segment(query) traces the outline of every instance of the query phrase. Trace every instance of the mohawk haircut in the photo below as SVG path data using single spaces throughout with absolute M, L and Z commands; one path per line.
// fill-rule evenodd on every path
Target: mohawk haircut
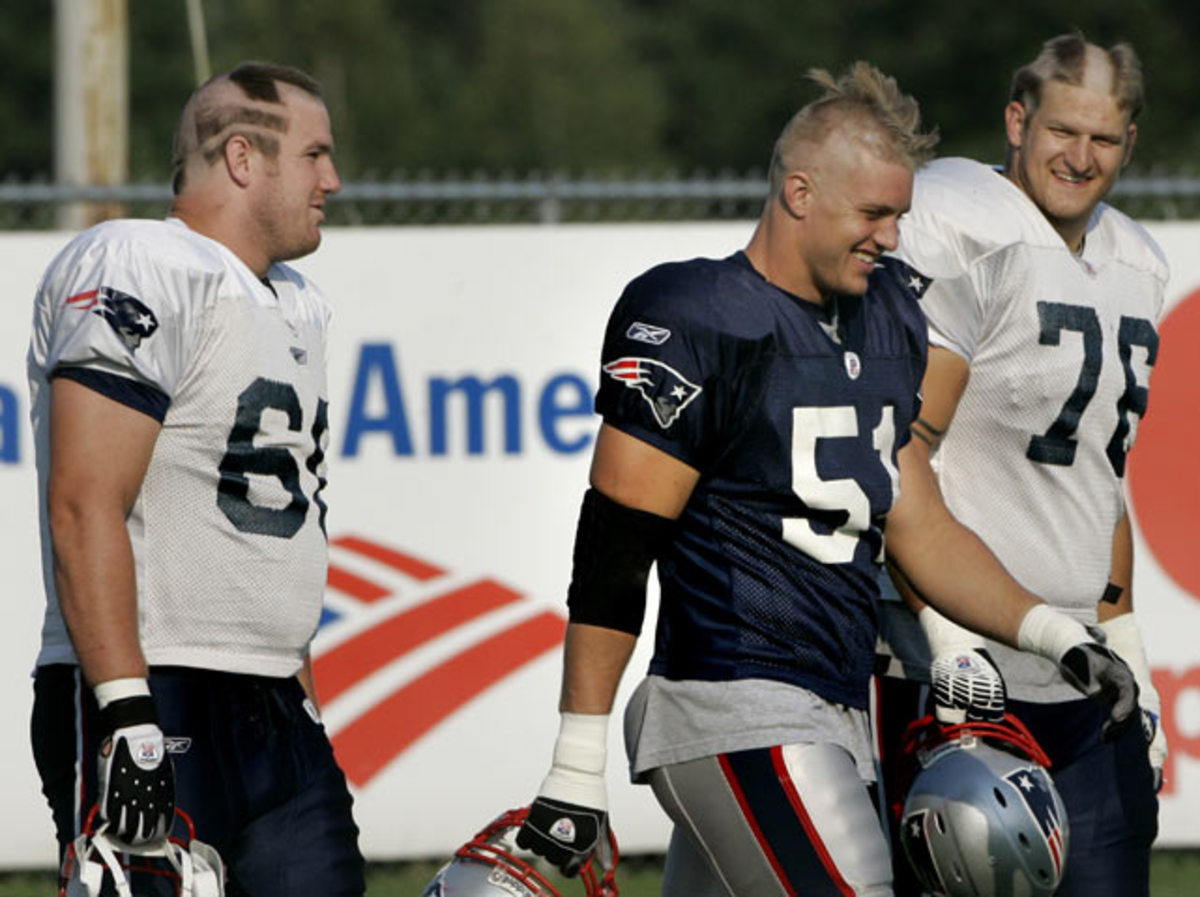
M 244 137 L 260 152 L 269 158 L 277 157 L 280 144 L 275 134 L 287 133 L 289 125 L 287 115 L 262 108 L 262 104 L 283 105 L 279 84 L 289 84 L 317 99 L 322 99 L 320 84 L 307 74 L 293 67 L 269 63 L 251 61 L 241 63 L 230 71 L 212 78 L 194 92 L 182 111 L 173 142 L 173 191 L 176 196 L 184 189 L 186 160 L 193 152 L 199 152 L 207 164 L 214 164 L 221 156 L 227 141 L 235 135 Z M 229 84 L 236 86 L 236 91 L 227 90 Z
M 801 108 L 786 125 L 775 144 L 770 165 L 771 192 L 777 194 L 787 173 L 796 167 L 798 150 L 802 146 L 820 146 L 835 130 L 849 126 L 879 157 L 901 162 L 914 170 L 930 158 L 939 138 L 936 129 L 922 133 L 919 103 L 912 97 L 902 92 L 894 78 L 886 75 L 867 62 L 857 61 L 837 79 L 824 69 L 810 69 L 806 76 L 823 89 L 822 95 Z
M 1031 116 L 1036 110 L 1041 98 L 1042 87 L 1048 80 L 1081 87 L 1085 76 L 1090 44 L 1080 31 L 1053 37 L 1045 43 L 1036 59 L 1014 72 L 1009 99 L 1021 103 Z M 1144 108 L 1144 79 L 1139 56 L 1130 44 L 1122 42 L 1107 48 L 1095 47 L 1104 54 L 1112 68 L 1112 80 L 1111 93 L 1119 109 L 1127 113 L 1131 123 Z

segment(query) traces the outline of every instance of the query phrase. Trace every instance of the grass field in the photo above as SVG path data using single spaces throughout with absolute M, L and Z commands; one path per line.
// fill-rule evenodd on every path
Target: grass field
M 1200 850 L 1161 850 L 1154 853 L 1151 878 L 1151 897 L 1198 897 L 1200 893 Z M 437 869 L 436 862 L 371 866 L 368 878 L 367 897 L 417 897 Z M 623 863 L 617 879 L 622 897 L 658 897 L 662 861 L 655 857 L 634 857 Z M 0 897 L 53 897 L 55 890 L 54 876 L 49 873 L 23 873 L 19 874 L 0 874 Z M 563 897 L 582 894 L 582 890 L 576 882 L 560 885 Z

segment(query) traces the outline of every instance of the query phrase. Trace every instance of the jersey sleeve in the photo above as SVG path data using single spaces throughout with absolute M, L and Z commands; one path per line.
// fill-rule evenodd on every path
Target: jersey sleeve
M 869 295 L 879 300 L 888 302 L 902 328 L 907 349 L 908 369 L 908 381 L 911 385 L 911 418 L 897 420 L 896 450 L 903 448 L 911 439 L 910 424 L 920 416 L 922 401 L 921 387 L 928 359 L 928 329 L 921 305 L 936 282 L 901 259 L 892 257 L 883 259 L 874 276 Z
M 984 310 L 982 298 L 960 234 L 956 232 L 952 222 L 938 215 L 936 209 L 914 209 L 910 216 L 901 222 L 900 246 L 897 255 L 909 264 L 933 279 L 920 302 L 926 318 L 930 344 L 948 349 L 969 360 L 973 357 L 983 328 Z
M 72 377 L 124 403 L 140 407 L 128 398 L 154 391 L 169 401 L 185 372 L 190 346 L 195 334 L 191 299 L 203 275 L 157 261 L 152 243 L 138 238 L 88 232 L 67 247 L 52 265 L 41 286 L 39 302 L 49 313 L 44 368 L 50 378 L 69 370 Z
M 758 341 L 737 335 L 723 322 L 716 300 L 719 276 L 686 264 L 662 266 L 633 281 L 626 289 L 609 319 L 602 352 L 600 382 L 595 407 L 606 423 L 664 451 L 697 470 L 704 471 L 728 445 L 739 414 L 757 400 L 754 373 L 761 346 Z

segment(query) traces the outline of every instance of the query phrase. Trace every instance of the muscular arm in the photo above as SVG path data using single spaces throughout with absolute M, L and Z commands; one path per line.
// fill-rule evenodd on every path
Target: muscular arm
M 926 370 L 922 385 L 922 410 L 919 418 L 912 426 L 911 463 L 927 470 L 936 485 L 936 477 L 932 474 L 931 460 L 952 421 L 959 402 L 969 380 L 969 362 L 957 354 L 945 348 L 930 346 Z M 891 555 L 891 537 L 889 533 L 887 568 L 898 592 L 915 614 L 919 613 L 926 605 L 904 573 L 895 563 Z
M 560 727 L 550 768 L 517 836 L 517 844 L 544 857 L 568 876 L 577 874 L 583 863 L 596 852 L 602 868 L 611 869 L 607 836 L 607 792 L 605 782 L 608 723 L 618 685 L 635 646 L 644 603 L 645 573 L 652 560 L 657 537 L 683 510 L 699 476 L 696 471 L 661 450 L 604 424 L 597 438 L 590 479 L 592 488 L 584 499 L 577 539 L 570 606 L 573 620 L 567 627 L 560 705 Z
M 936 346 L 930 346 L 927 364 L 922 386 L 922 408 L 918 420 L 913 426 L 913 434 L 927 464 L 950 425 L 969 380 L 969 361 L 951 350 Z
M 957 521 L 945 507 L 930 465 L 911 442 L 899 454 L 901 494 L 885 522 L 889 555 L 923 598 L 957 623 L 1015 647 L 1023 616 L 1040 601 L 1016 582 L 977 535 Z
M 48 506 L 55 561 L 54 574 L 59 603 L 85 678 L 89 684 L 130 677 L 144 678 L 148 672 L 139 642 L 136 585 L 132 549 L 124 523 L 139 492 L 160 427 L 157 421 L 69 379 L 55 378 L 51 386 Z
M 978 536 L 953 518 L 943 501 L 929 459 L 929 452 L 918 447 L 916 438 L 899 453 L 901 495 L 887 518 L 886 534 L 889 557 L 917 595 L 960 626 L 1009 645 L 1031 651 L 1054 661 L 1067 681 L 1083 693 L 1111 703 L 1110 716 L 1104 727 L 1105 737 L 1126 722 L 1136 708 L 1137 688 L 1132 671 L 1117 657 L 1094 642 L 1081 624 L 1051 609 L 1017 583 Z M 965 362 L 951 358 L 944 350 L 931 349 L 928 405 L 921 416 L 937 430 L 947 427 L 966 382 Z M 944 641 L 958 637 L 945 631 L 939 638 Z M 938 620 L 922 621 L 927 632 Z
M 669 519 L 676 519 L 685 507 L 699 476 L 696 470 L 653 446 L 605 424 L 601 428 L 597 439 L 590 476 L 592 486 L 617 503 Z M 577 713 L 605 714 L 611 711 L 618 685 L 636 643 L 636 637 L 626 632 L 586 624 L 570 623 L 567 629 L 560 711 Z

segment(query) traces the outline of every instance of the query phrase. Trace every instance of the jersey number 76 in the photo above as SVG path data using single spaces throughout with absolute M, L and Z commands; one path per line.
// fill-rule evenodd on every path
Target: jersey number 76
M 1084 355 L 1078 380 L 1058 416 L 1046 432 L 1031 436 L 1026 455 L 1030 460 L 1048 465 L 1070 466 L 1074 463 L 1077 441 L 1074 437 L 1083 414 L 1096 392 L 1103 363 L 1103 332 L 1095 308 L 1043 301 L 1038 303 L 1041 345 L 1058 346 L 1063 329 L 1081 333 Z M 1116 477 L 1124 477 L 1128 438 L 1131 429 L 1130 412 L 1142 417 L 1147 409 L 1148 389 L 1138 383 L 1132 364 L 1132 348 L 1136 346 L 1146 349 L 1146 365 L 1151 368 L 1156 361 L 1159 339 L 1153 324 L 1145 319 L 1121 316 L 1118 330 L 1118 353 L 1124 372 L 1125 388 L 1117 403 L 1117 425 L 1106 447 L 1106 453 Z

